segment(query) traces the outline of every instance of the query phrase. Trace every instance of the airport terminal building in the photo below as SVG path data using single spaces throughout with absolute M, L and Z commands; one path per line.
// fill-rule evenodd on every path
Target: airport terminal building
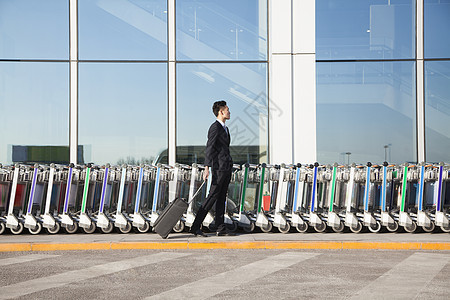
M 0 163 L 32 162 L 137 164 L 143 162 L 187 163 L 202 162 L 208 127 L 215 119 L 211 109 L 213 101 L 225 99 L 230 107 L 231 118 L 227 123 L 232 139 L 232 149 L 235 162 L 304 163 L 337 163 L 450 161 L 450 0 L 38 0 L 0 0 Z

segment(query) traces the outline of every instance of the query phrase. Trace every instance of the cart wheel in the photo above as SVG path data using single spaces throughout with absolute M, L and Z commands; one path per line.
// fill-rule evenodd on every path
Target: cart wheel
M 42 229 L 42 224 L 38 222 L 34 228 L 33 229 L 31 228 L 28 229 L 30 233 L 31 234 L 36 235 L 40 233 Z
M 377 220 L 375 224 L 370 224 L 372 225 L 368 226 L 369 231 L 373 233 L 377 233 L 380 232 L 380 231 L 382 227 L 380 222 L 378 221 Z
M 314 225 L 314 228 L 316 232 L 321 233 L 325 232 L 326 228 L 327 228 L 326 223 L 322 221 L 320 224 L 318 224 Z
M 24 228 L 23 224 L 19 222 L 17 228 L 15 229 L 10 228 L 12 229 L 10 229 L 12 233 L 16 235 L 21 234 Z
M 389 232 L 396 232 L 398 230 L 399 226 L 398 222 L 397 221 L 393 221 L 395 222 L 388 224 L 388 226 L 386 227 Z
M 119 227 L 120 232 L 126 234 L 130 232 L 132 228 L 132 226 L 130 222 L 127 222 L 126 226 L 123 228 Z
M 185 223 L 184 222 L 180 220 L 181 221 L 178 221 L 176 225 L 173 227 L 173 231 L 176 233 L 180 233 L 184 231 L 185 227 Z
M 350 226 L 350 230 L 354 233 L 360 233 L 363 228 L 362 223 L 358 221 L 356 226 L 354 227 L 355 226 Z
M 249 233 L 253 232 L 255 228 L 255 226 L 254 222 L 252 222 L 251 221 L 250 226 L 247 226 L 243 227 L 244 232 Z
M 415 232 L 417 228 L 417 224 L 413 221 L 411 225 L 407 226 L 404 226 L 404 228 L 406 232 L 411 233 Z
M 306 233 L 309 227 L 307 223 L 305 221 L 303 224 L 299 224 L 296 226 L 296 230 L 301 233 Z
M 66 232 L 70 234 L 76 233 L 78 229 L 78 224 L 75 222 L 73 222 L 73 225 L 67 225 L 65 228 Z
M 3 234 L 6 228 L 5 224 L 2 222 L 0 222 L 0 234 Z
M 147 222 L 146 221 L 142 227 L 137 227 L 138 231 L 141 233 L 146 233 L 150 228 L 150 224 Z
M 96 226 L 94 222 L 91 222 L 91 226 L 90 224 L 89 228 L 83 228 L 83 231 L 88 234 L 91 234 L 95 232 L 97 227 Z
M 271 222 L 269 222 L 265 225 L 260 227 L 261 231 L 265 233 L 268 233 L 272 231 L 273 227 L 273 226 Z
M 422 226 L 422 228 L 425 232 L 429 233 L 434 231 L 435 230 L 435 226 L 434 222 L 430 222 L 430 225 L 428 226 Z
M 60 230 L 61 227 L 59 223 L 56 222 L 54 226 L 51 228 L 46 228 L 47 232 L 50 234 L 57 234 Z
M 114 228 L 112 222 L 108 222 L 108 226 L 105 228 L 101 228 L 101 231 L 106 234 L 108 234 L 112 232 Z
M 287 221 L 286 224 L 284 227 L 278 227 L 278 230 L 282 233 L 286 234 L 287 232 L 288 234 L 291 228 L 290 224 Z
M 446 233 L 450 233 L 450 226 L 446 227 L 442 226 L 440 226 L 442 231 Z
M 343 222 L 340 222 L 338 227 L 332 227 L 333 231 L 337 233 L 339 233 L 343 232 L 343 231 L 345 227 L 345 226 Z
M 238 228 L 238 226 L 237 222 L 234 222 L 233 220 L 232 225 L 228 225 L 230 226 L 229 228 L 227 227 L 231 232 L 235 232 Z

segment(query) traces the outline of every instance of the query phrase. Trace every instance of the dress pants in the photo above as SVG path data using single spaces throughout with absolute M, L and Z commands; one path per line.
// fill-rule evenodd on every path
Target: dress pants
M 212 176 L 212 180 L 210 189 L 209 194 L 207 198 L 198 211 L 195 219 L 191 227 L 191 231 L 195 232 L 199 229 L 205 218 L 207 214 L 215 203 L 215 224 L 218 230 L 222 230 L 224 227 L 224 218 L 226 197 L 231 176 L 231 170 L 229 171 L 213 171 Z

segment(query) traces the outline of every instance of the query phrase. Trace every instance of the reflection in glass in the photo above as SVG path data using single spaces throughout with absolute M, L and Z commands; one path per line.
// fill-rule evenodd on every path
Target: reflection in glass
M 316 1 L 316 56 L 318 60 L 341 59 L 376 59 L 414 58 L 415 52 L 415 5 L 416 1 L 412 0 L 335 0 Z
M 416 158 L 416 142 L 415 75 L 415 62 L 388 62 L 346 63 L 342 62 L 330 63 L 323 63 L 317 62 L 317 146 L 318 160 L 322 163 L 346 163 L 350 162 L 365 163 L 369 161 L 379 163 L 386 161 L 393 163 L 414 162 Z
M 167 59 L 167 0 L 161 0 L 78 0 L 79 43 L 80 59 L 95 60 L 160 60 Z
M 450 110 L 450 61 L 431 61 L 425 63 L 425 113 L 426 131 L 425 135 L 426 139 L 426 159 L 431 162 L 450 161 Z
M 124 163 L 135 164 L 152 162 L 161 151 L 167 148 L 167 63 L 80 63 L 79 68 L 79 145 L 83 147 L 83 162 L 120 164 Z
M 0 1 L 0 59 L 7 59 L 19 58 L 23 59 L 68 59 L 69 51 L 69 10 L 68 1 L 54 0 L 15 0 L 13 1 Z
M 69 71 L 69 63 L 42 63 L 20 62 L 1 62 L 0 67 L 0 119 L 3 123 L 0 127 L 0 163 L 27 162 L 37 162 L 46 163 L 50 162 L 67 163 L 69 159 L 68 143 Z
M 225 1 L 215 0 L 187 0 L 176 2 L 177 52 L 177 59 L 182 60 L 266 60 L 267 54 L 267 0 L 229 0 Z
M 226 124 L 231 134 L 231 154 L 235 163 L 258 163 L 267 161 L 268 119 L 267 74 L 267 63 L 227 64 L 221 63 L 199 64 L 188 63 L 177 65 L 177 162 L 190 163 L 204 163 L 204 148 L 206 144 L 208 128 L 216 119 L 212 111 L 212 104 L 219 99 L 227 101 L 231 114 L 231 118 Z
M 450 58 L 450 33 L 449 35 L 450 27 L 450 0 L 425 0 L 424 5 L 424 54 L 426 58 Z

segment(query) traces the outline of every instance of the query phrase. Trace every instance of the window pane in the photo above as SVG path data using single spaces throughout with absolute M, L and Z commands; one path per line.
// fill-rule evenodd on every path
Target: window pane
M 65 163 L 69 162 L 68 133 L 69 76 L 69 63 L 58 63 L 2 62 L 0 66 L 0 119 L 3 123 L 0 127 L 0 162 L 9 164 L 15 162 L 40 162 L 45 163 L 52 162 Z
M 386 160 L 392 163 L 412 162 L 416 160 L 415 85 L 415 64 L 411 62 L 327 63 L 319 63 L 317 65 L 317 144 L 318 158 L 321 163 L 331 163 L 335 162 L 344 163 L 352 162 L 361 163 L 371 162 L 380 163 Z
M 183 163 L 204 162 L 204 149 L 207 139 L 207 134 L 209 127 L 216 119 L 212 111 L 212 104 L 218 100 L 226 100 L 231 112 L 231 118 L 226 124 L 229 129 L 231 137 L 231 154 L 235 163 L 241 164 L 246 162 L 257 163 L 267 161 L 267 142 L 268 132 L 267 117 L 268 113 L 267 82 L 267 67 L 266 63 L 248 64 L 227 64 L 223 63 L 209 64 L 177 64 L 177 161 Z
M 434 162 L 444 161 L 449 163 L 450 159 L 450 108 L 450 61 L 434 61 L 425 63 L 425 110 L 426 132 L 426 157 L 427 161 Z
M 426 58 L 450 58 L 450 33 L 449 35 L 450 27 L 450 0 L 425 0 L 424 11 L 424 54 Z
M 415 54 L 415 0 L 322 0 L 316 2 L 316 53 L 317 59 L 376 59 L 413 58 Z
M 177 24 L 177 59 L 184 60 L 266 60 L 267 54 L 267 0 L 229 0 L 225 1 L 217 0 L 188 0 L 176 2 Z
M 78 0 L 79 43 L 80 59 L 97 60 L 162 60 L 167 59 L 167 0 L 101 0 L 97 1 L 85 0 Z
M 161 63 L 156 64 L 132 63 L 80 63 L 79 68 L 79 143 L 83 148 L 82 162 L 121 164 L 125 163 L 136 164 L 144 162 L 149 163 L 163 150 L 167 147 L 167 64 Z
M 69 18 L 68 1 L 56 0 L 15 0 L 13 1 L 0 1 L 0 58 L 5 59 L 21 58 L 22 59 L 68 59 L 69 51 Z

